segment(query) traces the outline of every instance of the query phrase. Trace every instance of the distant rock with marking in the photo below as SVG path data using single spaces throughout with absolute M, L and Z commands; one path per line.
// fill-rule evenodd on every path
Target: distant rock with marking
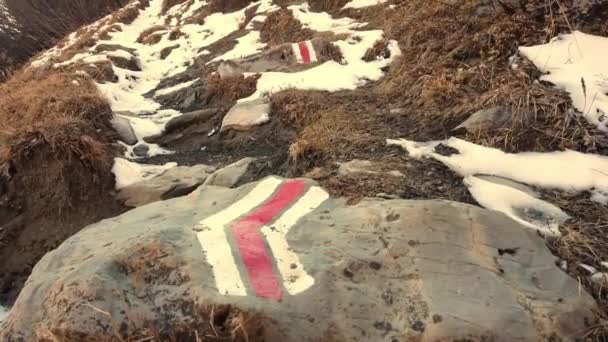
M 218 72 L 222 78 L 233 77 L 241 75 L 244 73 L 258 73 L 270 71 L 300 71 L 308 67 L 314 66 L 332 60 L 341 61 L 341 51 L 329 41 L 322 38 L 316 38 L 314 39 L 292 44 L 283 44 L 256 55 L 249 57 L 221 62 L 218 68 Z
M 444 201 L 426 201 L 366 199 L 355 205 L 346 205 L 343 199 L 334 199 L 308 179 L 287 180 L 272 177 L 234 189 L 205 185 L 184 197 L 153 203 L 85 228 L 39 261 L 0 331 L 0 341 L 35 340 L 48 331 L 55 336 L 78 336 L 84 340 L 98 340 L 115 331 L 126 336 L 147 327 L 167 337 L 172 326 L 200 327 L 213 336 L 229 331 L 242 340 L 263 341 L 360 341 L 422 340 L 427 341 L 479 340 L 506 341 L 574 340 L 583 337 L 586 326 L 595 324 L 595 301 L 571 278 L 555 265 L 556 258 L 550 253 L 541 237 L 500 213 L 468 205 Z

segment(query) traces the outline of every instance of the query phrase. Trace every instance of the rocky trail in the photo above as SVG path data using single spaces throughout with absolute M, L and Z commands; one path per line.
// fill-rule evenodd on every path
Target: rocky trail
M 468 1 L 430 2 L 390 0 L 236 0 L 134 0 L 120 10 L 67 36 L 56 46 L 35 56 L 0 92 L 12 101 L 0 102 L 0 112 L 29 102 L 57 112 L 89 112 L 74 122 L 59 115 L 60 129 L 47 129 L 33 119 L 23 139 L 8 150 L 10 160 L 0 166 L 0 237 L 0 341 L 411 341 L 518 341 L 603 339 L 607 336 L 608 234 L 608 69 L 604 59 L 608 49 L 608 3 L 589 1 L 548 2 L 540 1 Z M 33 79 L 38 90 L 56 89 L 50 100 L 15 100 L 19 87 L 30 88 Z M 16 141 L 10 135 L 0 135 L 0 144 Z

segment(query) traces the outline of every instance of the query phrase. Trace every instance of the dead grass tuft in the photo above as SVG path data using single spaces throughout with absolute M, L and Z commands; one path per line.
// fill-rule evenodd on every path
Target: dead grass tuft
M 500 105 L 511 108 L 513 112 L 512 120 L 507 126 L 469 136 L 473 141 L 501 148 L 510 152 L 535 150 L 542 151 L 571 148 L 586 152 L 608 153 L 607 141 L 579 118 L 573 115 L 570 101 L 566 93 L 535 82 L 538 72 L 528 61 L 519 61 L 519 69 L 510 68 L 509 58 L 517 53 L 517 46 L 538 44 L 567 29 L 567 25 L 561 17 L 539 17 L 534 6 L 534 14 L 522 12 L 512 13 L 496 11 L 485 17 L 475 14 L 480 5 L 471 1 L 461 1 L 450 4 L 414 0 L 402 4 L 388 14 L 384 24 L 386 38 L 398 40 L 403 52 L 400 62 L 392 67 L 388 75 L 376 89 L 379 96 L 384 96 L 397 106 L 405 108 L 418 119 L 411 127 L 409 138 L 424 140 L 444 138 L 448 132 L 476 111 Z M 443 136 L 438 136 L 436 129 L 424 129 L 441 125 Z M 544 2 L 532 1 L 539 4 Z
M 163 0 L 162 5 L 162 12 L 163 14 L 167 12 L 168 10 L 177 5 L 185 2 L 189 0 Z
M 98 92 L 96 87 L 89 78 L 72 76 L 58 72 L 35 75 L 31 73 L 19 72 L 0 87 L 0 196 L 8 201 L 0 203 L 0 223 L 5 229 L 0 246 L 0 302 L 12 302 L 19 292 L 33 265 L 45 254 L 86 225 L 117 214 L 123 210 L 110 194 L 114 187 L 114 180 L 111 171 L 114 153 L 112 142 L 116 139 L 110 124 L 112 112 L 109 104 Z
M 249 5 L 253 0 L 233 0 L 229 1 L 223 0 L 211 0 L 208 6 L 210 13 L 217 12 L 228 13 L 237 11 L 242 9 Z
M 140 36 L 138 37 L 137 42 L 149 45 L 152 45 L 157 43 L 161 40 L 162 36 L 166 31 L 168 27 L 161 25 L 155 25 L 141 32 Z
M 272 322 L 258 313 L 244 311 L 230 305 L 206 305 L 183 301 L 176 301 L 174 310 L 187 310 L 194 319 L 180 320 L 174 319 L 171 323 L 165 320 L 173 314 L 168 312 L 163 315 L 164 321 L 152 322 L 144 322 L 142 319 L 119 323 L 110 313 L 90 305 L 92 314 L 109 323 L 111 331 L 103 335 L 92 333 L 73 332 L 64 328 L 38 329 L 36 333 L 38 341 L 45 342 L 83 342 L 87 341 L 104 342 L 166 341 L 173 342 L 226 341 L 244 342 L 267 341 L 277 334 L 272 331 Z M 170 309 L 165 307 L 164 311 Z
M 109 121 L 112 114 L 109 104 L 101 97 L 93 83 L 84 78 L 76 79 L 65 74 L 55 73 L 32 79 L 16 76 L 0 87 L 0 147 L 4 152 L 0 164 L 4 174 L 11 175 L 10 169 L 20 168 L 17 164 L 24 164 L 33 150 L 46 147 L 61 161 L 70 155 L 76 161 L 83 163 L 96 172 L 109 172 L 112 153 L 108 145 L 112 140 L 112 131 Z M 51 207 L 45 207 L 50 203 L 40 203 L 42 211 L 57 210 L 71 205 L 69 193 L 63 193 L 64 188 L 54 182 L 43 187 L 26 190 L 43 198 L 49 196 L 53 199 Z
M 368 49 L 363 57 L 363 61 L 370 62 L 376 60 L 380 57 L 383 57 L 388 58 L 387 52 L 388 46 L 388 41 L 384 39 L 376 42 L 372 48 Z
M 294 18 L 290 10 L 285 9 L 281 9 L 269 15 L 266 20 L 261 30 L 261 40 L 271 46 L 280 45 L 286 43 L 295 43 L 313 38 L 314 32 L 308 29 L 302 27 L 301 23 Z
M 205 97 L 207 100 L 207 105 L 213 106 L 217 105 L 231 107 L 238 99 L 245 98 L 251 95 L 255 92 L 257 83 L 258 76 L 251 76 L 246 78 L 242 76 L 227 78 L 221 78 L 217 73 L 208 77 L 207 82 L 207 90 Z
M 347 0 L 309 0 L 308 2 L 312 11 L 317 12 L 327 12 L 331 14 L 339 12 L 349 1 Z

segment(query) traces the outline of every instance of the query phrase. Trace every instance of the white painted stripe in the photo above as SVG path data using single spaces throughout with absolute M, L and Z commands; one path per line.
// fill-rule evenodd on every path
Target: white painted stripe
M 313 285 L 316 280 L 306 272 L 297 254 L 292 251 L 288 244 L 286 236 L 290 229 L 295 226 L 300 219 L 320 206 L 330 196 L 321 187 L 311 187 L 305 194 L 272 225 L 272 229 L 268 226 L 264 226 L 261 230 L 265 237 L 276 261 L 277 267 L 282 277 L 285 288 L 292 295 L 300 293 L 304 291 Z
M 201 221 L 196 227 L 201 230 L 197 235 L 198 239 L 206 256 L 208 263 L 212 266 L 217 288 L 221 294 L 240 296 L 246 296 L 246 288 L 238 270 L 236 263 L 232 254 L 232 250 L 228 242 L 226 234 L 225 226 L 238 218 L 254 209 L 268 199 L 282 182 L 280 179 L 272 177 L 265 180 L 260 183 L 251 191 L 245 196 L 225 209 Z
M 297 63 L 302 64 L 303 62 L 303 58 L 298 43 L 294 43 L 293 45 L 292 43 L 292 48 L 293 52 L 296 57 L 296 59 Z
M 311 40 L 307 40 L 306 43 L 306 44 L 308 48 L 310 57 L 310 61 L 311 63 L 315 63 L 318 61 L 317 58 L 316 52 Z

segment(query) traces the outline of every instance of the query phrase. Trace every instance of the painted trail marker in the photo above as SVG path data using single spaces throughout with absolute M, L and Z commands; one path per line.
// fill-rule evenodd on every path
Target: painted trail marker
M 314 46 L 311 40 L 301 42 L 292 44 L 293 53 L 296 57 L 297 62 L 301 64 L 308 64 L 317 62 L 317 57 Z
M 201 221 L 197 226 L 199 232 L 197 236 L 208 261 L 213 269 L 216 285 L 221 294 L 239 296 L 246 296 L 249 288 L 257 297 L 276 300 L 282 300 L 283 288 L 291 295 L 303 292 L 314 284 L 314 280 L 305 270 L 297 254 L 290 250 L 286 237 L 290 229 L 295 226 L 300 219 L 320 206 L 329 196 L 324 190 L 315 186 L 308 188 L 305 183 L 299 180 L 288 180 L 284 182 L 276 178 L 268 178 L 259 184 L 245 196 L 225 209 Z M 244 271 L 244 276 L 239 273 L 239 264 Z

